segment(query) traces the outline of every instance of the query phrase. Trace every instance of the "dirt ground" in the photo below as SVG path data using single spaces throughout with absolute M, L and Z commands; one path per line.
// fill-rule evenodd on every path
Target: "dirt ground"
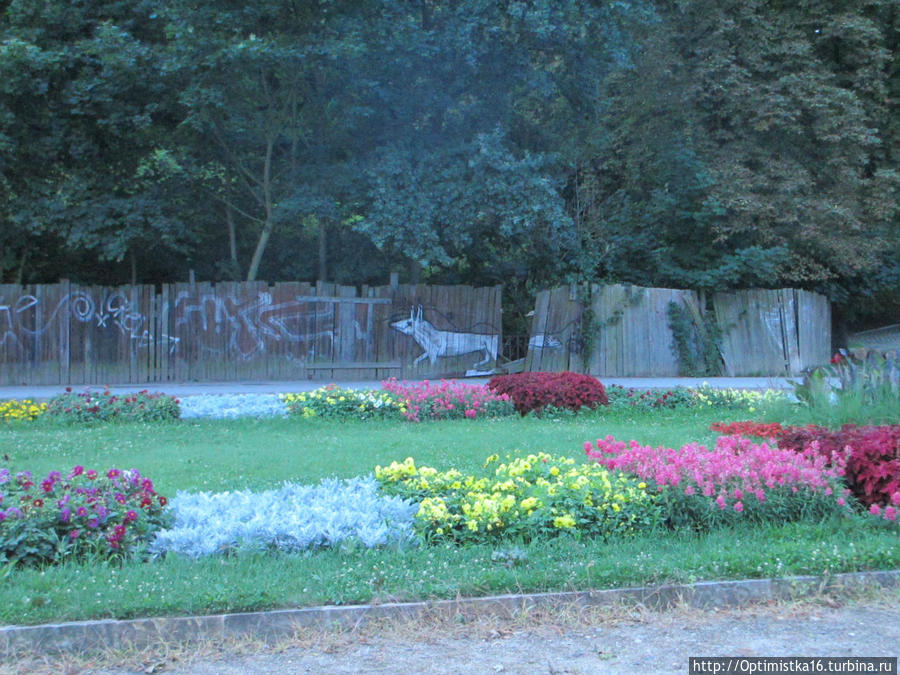
M 780 603 L 734 610 L 704 611 L 684 608 L 655 613 L 642 608 L 586 609 L 563 608 L 534 614 L 504 617 L 429 616 L 414 623 L 374 623 L 346 630 L 300 632 L 289 639 L 272 644 L 246 639 L 237 642 L 158 646 L 144 651 L 121 650 L 98 655 L 24 656 L 14 662 L 0 665 L 0 673 L 52 673 L 110 675 L 153 673 L 212 675 L 311 673 L 550 673 L 687 673 L 690 656 L 897 656 L 900 651 L 900 590 L 888 594 L 851 599 L 825 596 L 800 603 Z

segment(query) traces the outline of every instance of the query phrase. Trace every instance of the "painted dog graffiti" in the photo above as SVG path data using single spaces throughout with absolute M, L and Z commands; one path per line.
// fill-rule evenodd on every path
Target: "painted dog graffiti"
M 479 351 L 484 354 L 484 359 L 474 365 L 475 369 L 497 359 L 499 336 L 483 334 L 454 332 L 438 330 L 428 321 L 423 319 L 421 305 L 417 310 L 411 309 L 410 318 L 392 323 L 391 327 L 406 335 L 412 336 L 424 351 L 413 363 L 414 366 L 427 357 L 432 365 L 440 357 L 457 356 Z

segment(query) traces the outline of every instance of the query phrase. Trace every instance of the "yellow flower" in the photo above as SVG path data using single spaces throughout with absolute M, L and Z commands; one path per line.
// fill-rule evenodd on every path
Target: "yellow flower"
M 553 526 L 557 528 L 563 529 L 567 529 L 574 528 L 576 523 L 573 517 L 569 514 L 565 514 L 565 515 L 554 518 L 553 522 Z

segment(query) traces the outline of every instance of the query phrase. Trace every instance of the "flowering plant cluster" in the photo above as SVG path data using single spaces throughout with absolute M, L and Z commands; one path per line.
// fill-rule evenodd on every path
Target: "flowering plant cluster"
M 730 423 L 716 422 L 711 425 L 710 429 L 724 435 L 732 435 L 749 436 L 772 439 L 780 435 L 784 429 L 780 423 L 761 423 L 750 421 L 731 422 Z
M 151 393 L 147 390 L 121 395 L 112 394 L 109 390 L 94 393 L 89 389 L 79 393 L 73 393 L 71 387 L 67 387 L 65 393 L 53 397 L 47 404 L 46 415 L 70 423 L 80 423 L 98 421 L 131 421 L 144 422 L 179 419 L 180 413 L 179 400 L 174 397 L 160 393 Z
M 847 424 L 836 431 L 814 425 L 802 427 L 785 427 L 777 437 L 778 446 L 797 452 L 814 452 L 819 454 L 831 465 L 845 467 L 847 484 L 860 502 L 876 515 L 881 515 L 889 520 L 895 520 L 900 513 L 897 508 L 900 504 L 900 425 L 859 426 Z
M 439 383 L 433 383 L 426 380 L 420 383 L 399 382 L 395 378 L 382 382 L 383 389 L 399 403 L 403 417 L 410 421 L 420 421 L 424 419 L 458 419 L 493 418 L 511 415 L 514 411 L 510 397 L 501 393 L 496 393 L 486 386 L 460 383 L 454 380 L 443 380 Z
M 568 532 L 578 536 L 606 536 L 616 533 L 629 533 L 654 527 L 660 522 L 655 496 L 647 492 L 645 483 L 591 464 L 576 464 L 574 459 L 540 453 L 521 457 L 509 457 L 484 475 L 464 474 L 455 469 L 442 472 L 430 467 L 417 467 L 412 458 L 383 467 L 376 467 L 375 474 L 385 492 L 418 501 L 420 506 L 415 518 L 417 528 L 427 541 L 450 541 L 458 543 L 478 543 L 497 538 L 515 538 L 526 540 Z M 485 464 L 486 470 L 499 461 L 499 457 L 493 454 Z
M 595 378 L 588 375 L 565 371 L 567 372 L 530 372 L 493 376 L 486 386 L 498 394 L 509 396 L 517 410 L 522 416 L 533 411 L 539 412 L 548 407 L 578 411 L 585 407 L 594 408 L 599 405 L 605 405 L 609 402 L 603 385 Z
M 688 388 L 676 387 L 669 389 L 660 389 L 656 388 L 644 389 L 627 388 L 621 385 L 611 384 L 606 388 L 609 404 L 615 408 L 638 408 L 645 409 L 693 407 L 696 403 L 696 391 Z
M 163 509 L 167 499 L 157 494 L 151 480 L 141 476 L 137 470 L 111 469 L 104 474 L 77 466 L 65 476 L 54 470 L 37 483 L 28 471 L 11 475 L 7 468 L 0 469 L 0 563 L 42 564 L 58 562 L 68 558 L 89 556 L 110 557 L 130 554 L 147 542 L 150 535 L 165 524 Z
M 12 400 L 0 401 L 0 421 L 30 420 L 34 420 L 45 412 L 47 407 L 47 403 L 36 403 L 30 399 Z
M 381 391 L 365 391 L 341 388 L 333 383 L 309 392 L 280 394 L 280 398 L 290 415 L 308 418 L 314 417 L 329 418 L 348 418 L 367 419 L 379 417 L 395 417 L 407 411 L 399 399 L 390 393 Z
M 609 436 L 594 443 L 585 442 L 586 455 L 609 469 L 629 472 L 653 484 L 663 498 L 670 527 L 685 526 L 700 529 L 741 518 L 759 521 L 778 520 L 785 521 L 837 512 L 847 508 L 846 498 L 849 492 L 840 485 L 843 466 L 829 466 L 825 458 L 813 451 L 796 452 L 750 441 L 738 436 L 721 436 L 712 450 L 693 442 L 678 449 L 644 446 L 633 440 L 626 444 Z
M 705 385 L 695 389 L 695 406 L 700 407 L 709 407 L 739 410 L 746 410 L 753 412 L 762 405 L 770 403 L 786 401 L 787 397 L 784 392 L 769 389 L 764 391 L 740 389 L 719 389 Z
M 150 547 L 151 554 L 162 555 L 170 552 L 196 557 L 240 551 L 259 552 L 276 550 L 290 552 L 357 543 L 370 547 L 414 542 L 413 518 L 417 505 L 399 498 L 379 494 L 377 481 L 370 477 L 346 480 L 326 479 L 315 487 L 288 483 L 278 489 L 261 492 L 242 491 L 218 493 L 177 493 L 170 506 L 176 517 L 171 527 L 158 532 Z

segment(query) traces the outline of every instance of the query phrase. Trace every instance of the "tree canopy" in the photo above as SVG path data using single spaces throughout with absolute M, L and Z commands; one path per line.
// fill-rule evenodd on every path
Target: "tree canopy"
M 565 281 L 611 281 L 713 290 L 791 286 L 825 292 L 849 321 L 900 320 L 900 227 L 898 9 L 894 0 L 619 0 L 262 0 L 256 3 L 125 0 L 73 3 L 66 0 L 6 0 L 0 3 L 0 282 L 162 282 L 187 278 L 189 269 L 205 279 L 331 280 L 346 283 L 378 283 L 397 270 L 407 279 L 436 283 L 505 284 L 510 295 Z

